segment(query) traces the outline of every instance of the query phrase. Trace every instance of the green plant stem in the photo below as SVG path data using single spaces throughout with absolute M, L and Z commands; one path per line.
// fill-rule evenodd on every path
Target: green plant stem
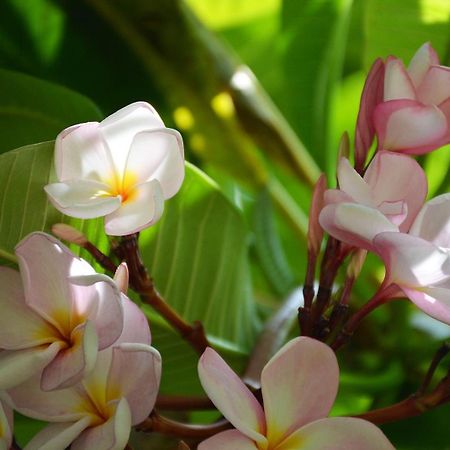
M 15 264 L 19 263 L 15 255 L 8 252 L 4 250 L 0 249 L 0 258 L 2 258 Z

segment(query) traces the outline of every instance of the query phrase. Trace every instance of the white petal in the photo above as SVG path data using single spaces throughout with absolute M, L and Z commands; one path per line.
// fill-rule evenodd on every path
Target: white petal
M 99 125 L 96 121 L 73 126 L 63 131 L 57 136 L 55 144 L 55 165 L 58 179 L 63 182 L 78 179 L 90 180 L 100 182 L 104 181 L 113 176 L 114 169 L 109 152 L 106 148 L 99 130 Z
M 446 193 L 434 198 L 425 204 L 417 216 L 410 230 L 409 234 L 420 237 L 430 242 L 439 247 L 450 248 L 450 194 Z
M 136 134 L 145 131 L 164 127 L 162 120 L 152 106 L 144 102 L 136 102 L 121 109 L 103 120 L 100 125 L 100 130 L 105 140 L 111 155 L 117 174 L 123 174 L 131 144 Z
M 433 105 L 439 105 L 450 97 L 450 67 L 434 66 L 429 69 L 419 88 L 418 95 L 418 100 L 426 104 Z
M 408 68 L 408 72 L 414 84 L 414 86 L 418 87 L 422 81 L 431 65 L 439 65 L 439 60 L 436 53 L 429 43 L 424 43 L 415 54 L 411 60 Z
M 34 437 L 23 450 L 61 450 L 67 448 L 89 425 L 90 421 L 89 417 L 84 417 L 76 422 L 67 422 L 52 424 L 46 427 L 36 435 Z
M 53 360 L 61 348 L 61 344 L 56 342 L 48 346 L 41 346 L 34 348 L 22 350 L 6 351 L 0 351 L 0 390 L 4 390 L 9 389 L 22 383 L 36 374 L 40 375 L 43 368 Z
M 384 86 L 384 101 L 400 99 L 406 99 L 415 100 L 416 98 L 415 90 L 411 80 L 401 60 L 393 58 L 388 58 L 386 64 Z
M 71 447 L 71 450 L 123 450 L 128 442 L 131 429 L 131 414 L 127 403 L 125 399 L 121 399 L 117 404 L 114 414 L 103 424 L 86 430 L 76 439 Z M 108 405 L 112 408 L 114 405 Z
M 135 233 L 154 224 L 161 217 L 163 210 L 163 194 L 159 183 L 156 179 L 137 186 L 132 194 L 132 197 L 122 204 L 120 208 L 105 217 L 105 230 L 108 235 L 119 236 Z
M 370 206 L 374 206 L 373 203 L 371 191 L 369 186 L 351 166 L 347 158 L 341 158 L 338 167 L 338 174 L 339 188 L 347 194 L 352 197 L 355 202 Z
M 181 136 L 176 130 L 168 129 L 157 129 L 137 134 L 133 140 L 127 162 L 126 169 L 126 176 L 137 176 L 137 184 L 154 179 L 159 181 L 162 189 L 164 198 L 168 199 L 177 193 L 184 178 L 184 159 L 183 144 Z
M 109 193 L 110 189 L 108 185 L 94 181 L 82 180 L 77 180 L 64 183 L 56 183 L 45 186 L 44 188 L 52 204 L 60 211 L 68 216 L 85 219 L 100 217 L 104 216 L 116 210 L 120 206 L 121 202 L 120 196 L 114 196 Z

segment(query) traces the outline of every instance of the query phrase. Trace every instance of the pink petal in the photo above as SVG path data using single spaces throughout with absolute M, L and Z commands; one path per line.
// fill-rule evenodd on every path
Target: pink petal
M 125 174 L 125 178 L 130 175 L 136 179 L 136 185 L 154 179 L 158 180 L 161 186 L 164 198 L 168 199 L 177 193 L 184 179 L 184 159 L 183 142 L 180 134 L 175 130 L 164 128 L 141 132 L 134 137 L 127 160 Z
M 223 432 L 219 433 L 204 441 L 199 444 L 198 450 L 258 450 L 258 448 L 253 440 L 250 439 L 246 436 L 237 430 L 228 430 Z
M 119 209 L 105 217 L 105 230 L 107 234 L 117 236 L 128 235 L 139 231 L 150 226 L 154 223 L 161 217 L 163 210 L 163 196 L 161 188 L 157 179 L 144 183 L 136 187 L 132 198 L 123 203 Z
M 414 84 L 417 88 L 421 83 L 431 65 L 439 65 L 439 59 L 435 51 L 431 46 L 430 43 L 424 43 L 419 49 L 412 58 L 408 68 L 408 73 Z
M 403 291 L 410 300 L 423 311 L 430 316 L 446 324 L 450 325 L 450 288 L 436 287 L 427 287 L 417 290 L 406 287 L 402 287 Z
M 89 425 L 90 421 L 90 417 L 84 417 L 76 422 L 67 422 L 52 424 L 46 427 L 34 436 L 32 440 L 27 445 L 23 450 L 39 450 L 46 449 L 50 450 L 63 449 L 67 448 Z
M 108 148 L 117 174 L 123 174 L 126 164 L 127 157 L 133 140 L 136 134 L 141 132 L 165 127 L 162 120 L 152 106 L 144 102 L 136 102 L 121 109 L 103 120 L 100 125 L 100 130 Z
M 432 199 L 425 204 L 417 216 L 409 232 L 411 235 L 420 237 L 430 242 L 439 247 L 450 248 L 450 194 L 443 194 Z
M 121 203 L 120 197 L 109 194 L 110 189 L 108 185 L 98 182 L 78 179 L 64 183 L 56 183 L 45 186 L 44 189 L 48 195 L 51 202 L 59 211 L 69 216 L 84 219 L 89 219 L 104 216 L 118 209 Z
M 83 418 L 86 414 L 86 405 L 88 401 L 81 391 L 74 388 L 63 389 L 54 391 L 45 392 L 40 389 L 40 373 L 30 378 L 23 383 L 7 391 L 14 409 L 22 414 L 42 421 L 75 422 Z
M 101 182 L 106 182 L 107 178 L 113 175 L 113 167 L 111 158 L 102 138 L 97 121 L 73 126 L 64 130 L 57 136 L 55 144 L 55 166 L 58 179 L 63 182 L 79 179 Z
M 411 80 L 401 60 L 395 58 L 389 57 L 386 62 L 384 82 L 384 101 L 403 99 L 416 100 L 416 92 Z
M 8 350 L 29 348 L 52 342 L 54 341 L 54 331 L 51 326 L 31 309 L 25 303 L 21 279 L 18 272 L 9 268 L 4 267 L 0 267 L 0 285 L 2 288 L 0 292 L 1 313 L 0 316 L 0 347 Z
M 349 450 L 395 450 L 393 446 L 379 428 L 369 422 L 360 419 L 336 417 L 318 420 L 303 427 L 293 434 L 281 444 L 276 447 L 275 450 Z
M 369 206 L 373 206 L 372 196 L 370 188 L 366 182 L 361 177 L 351 166 L 347 158 L 341 158 L 338 165 L 337 175 L 339 183 L 339 188 L 352 198 L 353 198 L 355 202 L 364 204 Z
M 432 244 L 420 238 L 402 233 L 383 232 L 374 238 L 374 246 L 376 251 L 382 258 L 385 263 L 388 274 L 388 278 L 390 282 L 397 284 L 402 288 L 426 287 L 431 284 L 438 283 L 444 280 L 450 276 L 450 262 L 448 253 L 444 251 Z
M 150 345 L 151 343 L 151 335 L 150 330 L 146 316 L 136 304 L 123 294 L 122 293 L 123 315 L 124 313 L 122 333 L 116 342 L 116 344 L 129 343 L 136 343 Z
M 342 203 L 325 206 L 318 218 L 322 226 L 329 234 L 337 239 L 350 245 L 371 250 L 373 249 L 373 240 L 376 235 L 385 231 L 398 231 L 398 228 L 385 216 L 377 209 L 354 203 Z
M 425 173 L 419 164 L 412 158 L 402 154 L 383 151 L 379 151 L 375 156 L 365 173 L 364 178 L 372 190 L 373 198 L 375 204 L 380 205 L 385 202 L 405 202 L 407 206 L 407 215 L 400 227 L 400 231 L 408 231 L 411 225 L 422 206 L 425 200 L 427 193 L 427 181 Z
M 135 425 L 141 422 L 148 417 L 154 406 L 159 389 L 161 374 L 161 356 L 155 349 L 145 344 L 128 343 L 124 343 L 113 347 L 113 355 L 111 367 L 108 378 L 108 385 L 107 398 L 117 398 L 119 390 L 121 396 L 127 400 L 131 414 L 131 424 Z
M 365 83 L 361 99 L 356 128 L 355 139 L 355 168 L 361 173 L 365 163 L 368 151 L 372 144 L 375 131 L 373 121 L 373 116 L 376 105 L 383 100 L 384 79 L 385 65 L 379 57 L 374 63 L 371 68 Z
M 338 189 L 329 189 L 325 191 L 324 195 L 324 199 L 325 205 L 336 203 L 349 203 L 354 202 L 354 199 L 350 196 L 344 192 Z
M 214 404 L 219 410 L 232 424 L 236 428 L 246 436 L 258 443 L 262 443 L 266 442 L 265 433 L 265 420 L 263 411 L 261 406 L 253 395 L 240 379 L 217 353 L 212 348 L 207 348 L 199 360 L 198 369 L 199 377 L 202 385 L 205 391 Z
M 123 325 L 123 307 L 122 296 L 115 282 L 108 276 L 101 274 L 95 274 L 91 275 L 83 275 L 75 277 L 68 277 L 73 286 L 72 293 L 73 302 L 72 309 L 72 318 L 76 321 L 83 317 L 90 320 L 94 324 L 98 338 L 98 348 L 101 350 L 108 347 L 116 341 L 122 333 Z M 76 327 L 78 323 L 71 321 L 71 328 Z
M 409 100 L 397 100 L 379 104 L 375 111 L 375 126 L 377 131 L 379 142 L 379 147 L 388 150 L 394 150 L 412 154 L 418 154 L 427 152 L 434 145 L 439 146 L 442 139 L 446 134 L 448 126 L 446 118 L 441 110 L 435 106 L 425 106 L 420 103 Z
M 104 424 L 86 429 L 72 444 L 71 450 L 87 450 L 91 449 L 100 450 L 120 450 L 126 447 L 129 437 L 131 429 L 131 417 L 129 408 L 125 399 L 121 399 L 117 404 L 114 414 Z M 110 404 L 110 407 L 115 406 Z
M 301 336 L 290 341 L 275 355 L 271 359 L 262 371 L 261 378 L 262 393 L 267 424 L 267 435 L 269 442 L 273 445 L 280 442 L 301 426 L 317 419 L 327 416 L 334 402 L 338 387 L 339 377 L 339 370 L 336 358 L 332 350 L 326 345 L 313 339 Z
M 58 354 L 45 368 L 42 374 L 41 383 L 41 389 L 45 391 L 49 391 L 68 387 L 80 381 L 84 375 L 93 369 L 96 360 L 98 348 L 98 340 L 96 331 L 92 323 L 88 321 L 76 327 L 72 332 L 70 338 L 71 347 L 61 350 Z
M 67 247 L 49 235 L 35 232 L 29 235 L 17 245 L 16 252 L 24 285 L 25 296 L 27 304 L 41 316 L 50 323 L 64 336 L 71 329 L 72 287 L 68 281 L 68 277 L 95 273 L 94 269 L 85 261 L 74 256 Z
M 450 68 L 441 66 L 434 66 L 429 69 L 420 86 L 418 92 L 418 100 L 427 105 L 439 105 L 450 97 Z
M 53 360 L 61 348 L 61 343 L 56 342 L 48 346 L 44 345 L 29 349 L 8 351 L 0 351 L 0 390 L 5 390 L 24 382 L 35 374 L 40 374 L 44 367 Z

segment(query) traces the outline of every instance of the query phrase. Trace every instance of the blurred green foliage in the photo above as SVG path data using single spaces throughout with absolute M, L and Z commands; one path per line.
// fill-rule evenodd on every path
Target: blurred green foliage
M 366 73 L 375 57 L 393 54 L 407 61 L 424 41 L 431 41 L 446 66 L 450 63 L 449 30 L 450 8 L 448 0 L 185 0 L 3 0 L 0 4 L 0 152 L 41 141 L 53 140 L 61 129 L 74 123 L 98 119 L 133 101 L 146 99 L 160 112 L 167 125 L 177 127 L 183 133 L 188 159 L 218 181 L 221 190 L 205 176 L 191 169 L 189 183 L 168 208 L 167 217 L 144 237 L 146 257 L 160 287 L 188 319 L 209 317 L 217 343 L 227 350 L 236 367 L 242 368 L 261 320 L 275 309 L 292 288 L 302 283 L 305 265 L 305 233 L 312 185 L 321 171 L 326 172 L 333 185 L 337 145 L 344 130 L 353 135 L 359 99 Z M 418 387 L 428 363 L 440 341 L 450 335 L 403 301 L 382 308 L 367 322 L 341 356 L 342 386 L 334 414 L 355 413 L 395 402 L 411 394 Z M 446 425 L 450 408 L 444 407 L 384 429 L 399 450 L 442 450 L 450 448 Z M 160 322 L 154 329 L 154 344 L 160 342 L 169 371 L 163 385 L 166 392 L 198 389 L 192 356 Z M 0 161 L 0 184 L 3 190 L 10 176 L 24 176 L 28 170 L 30 180 L 41 185 L 50 175 L 50 146 L 43 145 L 42 160 L 22 151 L 20 171 L 12 169 L 14 154 L 5 154 Z M 447 169 L 450 155 L 446 149 L 422 158 L 430 181 L 430 194 L 446 192 L 450 181 Z M 356 306 L 369 297 L 383 272 L 376 258 L 369 258 L 353 294 Z M 0 242 L 10 253 L 17 239 L 41 217 L 32 217 L 17 230 L 11 218 Z M 208 280 L 221 276 L 225 285 L 208 299 Z M 230 258 L 237 273 L 221 274 L 220 258 Z M 157 259 L 160 244 L 175 259 Z M 183 303 L 183 291 L 192 299 L 198 293 L 200 304 Z M 18 209 L 10 202 L 0 202 L 1 208 L 10 208 L 18 221 Z M 227 329 L 236 317 L 246 326 Z M 19 432 L 26 435 L 27 421 L 21 418 Z M 176 235 L 182 243 L 176 251 L 171 236 Z M 170 283 L 171 269 L 176 270 L 176 283 Z M 44 196 L 26 201 L 46 202 Z M 176 214 L 182 214 L 181 226 L 177 225 Z M 240 301 L 247 307 L 239 310 Z M 175 387 L 177 378 L 184 381 Z

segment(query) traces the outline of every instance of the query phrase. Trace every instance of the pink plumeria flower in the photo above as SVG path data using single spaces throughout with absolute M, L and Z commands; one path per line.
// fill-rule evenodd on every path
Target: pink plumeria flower
M 125 235 L 137 232 L 156 222 L 163 212 L 163 201 L 177 194 L 184 177 L 184 159 L 182 138 L 176 130 L 166 128 L 158 114 L 147 102 L 136 102 L 125 107 L 100 122 L 91 122 L 73 126 L 61 132 L 56 139 L 55 150 L 55 164 L 57 177 L 60 182 L 48 185 L 45 188 L 50 200 L 57 209 L 69 216 L 86 219 L 105 216 L 105 233 L 112 235 Z
M 338 167 L 338 179 L 340 189 L 329 190 L 325 192 L 325 206 L 321 212 L 319 218 L 321 226 L 330 234 L 336 238 L 351 245 L 372 250 L 372 238 L 381 231 L 408 231 L 425 200 L 427 193 L 427 180 L 424 172 L 418 163 L 409 156 L 391 152 L 382 151 L 377 153 L 362 178 L 353 168 L 346 158 L 341 158 Z M 346 207 L 342 208 L 343 203 Z
M 13 417 L 13 410 L 4 402 L 0 401 L 0 450 L 7 450 L 11 447 L 12 441 Z
M 450 194 L 444 194 L 433 199 L 426 203 L 414 222 L 408 234 L 387 232 L 383 232 L 375 236 L 374 241 L 375 250 L 382 258 L 386 266 L 385 286 L 397 285 L 405 295 L 423 311 L 432 317 L 450 325 Z
M 63 449 L 69 446 L 73 450 L 123 450 L 128 442 L 131 426 L 138 424 L 148 417 L 154 406 L 159 387 L 161 372 L 161 359 L 159 354 L 151 345 L 151 336 L 146 318 L 140 309 L 127 298 L 124 302 L 124 325 L 122 334 L 112 346 L 100 352 L 93 371 L 77 385 L 60 391 L 45 392 L 40 389 L 39 380 L 35 377 L 8 391 L 9 400 L 16 410 L 23 414 L 36 419 L 53 422 L 37 434 L 26 446 L 24 450 L 55 449 Z
M 97 274 L 88 263 L 72 254 L 69 249 L 52 237 L 43 233 L 32 233 L 15 247 L 21 273 L 6 267 L 0 267 L 1 302 L 0 327 L 0 356 L 0 389 L 6 389 L 22 382 L 34 374 L 39 374 L 42 389 L 47 390 L 59 389 L 78 382 L 94 366 L 98 350 L 106 348 L 116 341 L 122 332 L 123 318 L 121 293 L 113 280 L 105 275 Z
M 385 64 L 383 101 L 376 106 L 373 117 L 375 127 L 378 138 L 378 149 L 393 150 L 411 154 L 421 154 L 429 152 L 450 142 L 450 68 L 440 65 L 438 56 L 429 43 L 425 43 L 417 52 L 412 59 L 407 70 L 400 59 L 389 57 Z
M 327 345 L 308 337 L 300 337 L 289 342 L 266 364 L 261 375 L 261 385 L 264 409 L 241 380 L 215 351 L 209 348 L 204 353 L 200 359 L 198 369 L 201 382 L 206 392 L 215 405 L 236 429 L 222 432 L 201 443 L 198 450 L 327 450 L 394 450 L 392 446 L 382 432 L 374 425 L 361 419 L 337 417 L 326 418 L 334 402 L 338 387 L 339 370 L 336 358 L 333 352 Z

